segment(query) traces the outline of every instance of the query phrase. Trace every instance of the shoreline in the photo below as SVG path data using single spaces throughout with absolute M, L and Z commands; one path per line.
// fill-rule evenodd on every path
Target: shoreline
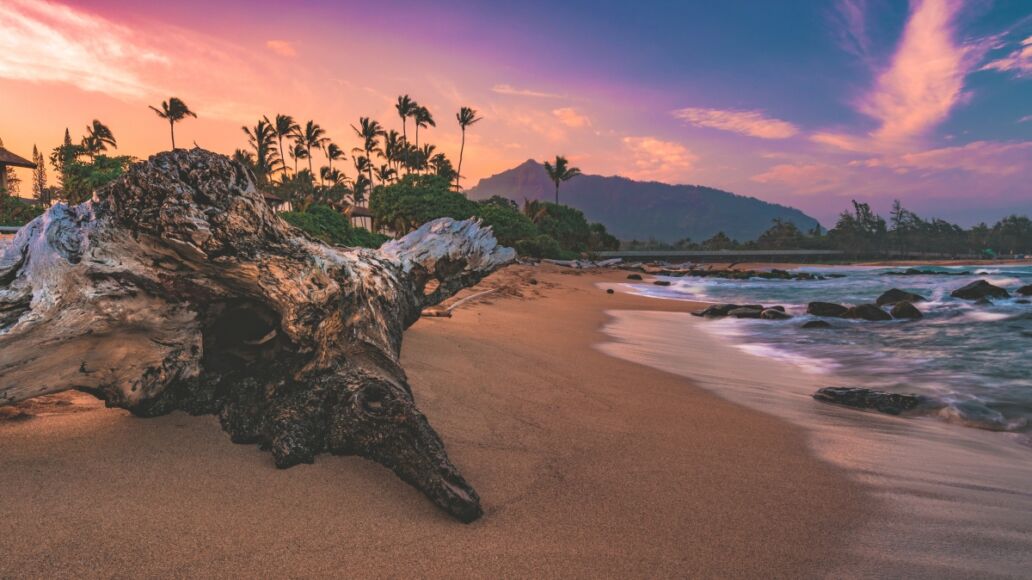
M 841 575 L 915 577 L 919 578 L 1024 577 L 1032 562 L 1032 464 L 1024 435 L 961 427 L 933 417 L 900 418 L 816 402 L 810 395 L 820 387 L 864 385 L 832 372 L 807 372 L 793 356 L 791 363 L 743 338 L 734 338 L 707 325 L 717 323 L 683 315 L 656 316 L 654 312 L 615 310 L 605 330 L 612 340 L 601 348 L 610 354 L 689 377 L 694 383 L 734 402 L 775 415 L 807 430 L 810 447 L 823 459 L 842 468 L 870 491 L 870 497 L 883 505 L 853 539 L 854 563 L 840 571 Z M 721 359 L 735 359 L 735 375 L 727 375 Z M 707 356 L 684 356 L 692 352 L 705 351 Z
M 457 524 L 383 468 L 359 458 L 319 456 L 314 464 L 276 471 L 269 456 L 250 446 L 233 445 L 212 418 L 180 414 L 137 420 L 118 410 L 81 407 L 80 394 L 70 408 L 21 421 L 0 422 L 0 486 L 5 517 L 0 522 L 0 575 L 109 574 L 220 575 L 396 575 L 730 576 L 813 576 L 829 574 L 855 557 L 847 551 L 860 526 L 871 518 L 879 503 L 843 471 L 813 455 L 802 427 L 730 402 L 682 377 L 603 354 L 595 345 L 606 341 L 607 309 L 684 311 L 692 305 L 600 291 L 595 285 L 615 275 L 517 266 L 491 276 L 471 293 L 499 285 L 504 289 L 462 306 L 451 318 L 424 318 L 406 333 L 402 359 L 421 407 L 443 438 L 453 460 L 482 496 L 485 518 L 469 526 Z

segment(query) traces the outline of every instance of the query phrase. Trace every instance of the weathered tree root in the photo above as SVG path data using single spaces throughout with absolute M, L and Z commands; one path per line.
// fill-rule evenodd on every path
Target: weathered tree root
M 143 417 L 181 410 L 196 414 L 216 414 L 235 443 L 257 443 L 272 453 L 278 468 L 309 462 L 320 452 L 359 455 L 385 465 L 457 519 L 470 523 L 482 514 L 477 494 L 449 461 L 443 443 L 416 406 L 399 359 L 403 331 L 418 319 L 423 308 L 437 304 L 515 259 L 513 250 L 498 246 L 490 231 L 474 221 L 437 220 L 377 250 L 333 248 L 315 241 L 278 219 L 264 202 L 247 170 L 223 156 L 198 149 L 162 153 L 134 166 L 124 177 L 97 192 L 93 200 L 74 207 L 56 205 L 22 229 L 0 258 L 0 405 L 76 388 Z

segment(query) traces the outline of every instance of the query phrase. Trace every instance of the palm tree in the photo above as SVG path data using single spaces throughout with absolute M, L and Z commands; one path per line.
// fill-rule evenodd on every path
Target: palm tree
M 562 156 L 556 156 L 554 166 L 546 161 L 544 167 L 549 177 L 555 185 L 555 204 L 559 205 L 559 190 L 560 184 L 581 174 L 579 168 L 568 166 L 568 160 Z
M 424 144 L 423 147 L 418 150 L 418 169 L 421 171 L 425 170 L 429 168 L 429 163 L 435 152 L 436 146 L 432 144 Z
M 266 118 L 262 118 L 252 129 L 245 126 L 241 128 L 248 137 L 249 144 L 255 152 L 254 172 L 259 181 L 264 183 L 272 169 L 272 160 L 275 149 L 275 131 Z
M 430 164 L 434 169 L 436 175 L 446 178 L 449 182 L 458 175 L 454 167 L 450 161 L 443 153 L 439 153 L 430 158 Z
M 312 166 L 312 148 L 322 149 L 323 145 L 330 140 L 326 136 L 326 131 L 315 122 L 310 120 L 306 124 L 301 134 L 301 142 L 305 145 L 309 166 L 309 173 L 314 174 Z
M 106 152 L 109 145 L 113 148 L 117 148 L 117 144 L 112 132 L 109 128 L 98 120 L 94 119 L 91 125 L 86 128 L 87 134 L 82 141 L 82 147 L 85 153 L 89 155 L 92 161 L 98 153 Z
M 328 163 L 328 167 L 332 172 L 332 164 L 334 160 L 341 160 L 345 158 L 345 153 L 339 146 L 331 142 L 325 147 L 325 153 Z
M 418 106 L 416 102 L 414 101 L 407 94 L 399 97 L 398 98 L 396 106 L 397 111 L 403 122 L 403 131 L 402 135 L 407 141 L 407 118 L 414 115 Z
M 309 157 L 308 151 L 303 140 L 300 136 L 295 135 L 295 140 L 291 152 L 291 156 L 294 162 L 294 173 L 296 177 L 298 174 L 298 159 L 305 159 Z M 308 174 L 311 174 L 310 170 Z
M 390 130 L 384 134 L 383 155 L 389 166 L 394 167 L 401 161 L 403 151 L 403 147 L 405 143 L 403 136 L 398 134 L 396 130 Z
M 396 171 L 386 163 L 375 169 L 376 177 L 383 183 L 387 183 L 392 180 L 396 173 Z
M 463 159 L 465 139 L 465 134 L 466 128 L 478 122 L 482 118 L 477 116 L 477 110 L 463 106 L 456 115 L 462 134 L 460 153 L 458 168 L 456 172 L 456 190 L 461 190 L 460 184 L 462 163 Z
M 148 106 L 160 117 L 169 121 L 172 145 L 172 150 L 175 150 L 174 124 L 184 119 L 189 116 L 197 119 L 197 116 L 183 101 L 176 97 L 172 97 L 167 101 L 161 102 L 161 109 L 152 106 Z
M 284 154 L 283 141 L 284 137 L 292 137 L 300 128 L 291 115 L 276 114 L 274 123 L 270 123 L 277 138 L 282 166 L 283 177 L 286 177 L 286 155 Z M 266 122 L 269 122 L 266 117 Z
M 414 114 L 415 126 L 416 126 L 415 139 L 415 145 L 418 149 L 419 145 L 418 135 L 420 127 L 426 128 L 431 126 L 436 128 L 436 124 L 431 114 L 427 108 L 422 106 L 418 106 Z
M 380 153 L 378 142 L 379 136 L 384 134 L 383 128 L 378 122 L 367 117 L 361 117 L 359 127 L 351 126 L 358 137 L 363 140 L 363 146 L 353 150 L 364 152 L 368 165 L 368 171 L 370 183 L 372 182 L 373 176 L 373 167 L 371 161 L 373 152 Z

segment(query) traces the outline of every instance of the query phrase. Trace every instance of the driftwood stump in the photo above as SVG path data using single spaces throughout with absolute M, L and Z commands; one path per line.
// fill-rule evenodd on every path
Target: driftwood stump
M 247 169 L 223 156 L 198 149 L 162 153 L 136 165 L 116 182 L 96 192 L 93 200 L 74 207 L 56 205 L 22 229 L 0 257 L 0 405 L 71 389 L 82 390 L 142 417 L 182 410 L 194 414 L 215 414 L 235 443 L 256 443 L 271 452 L 279 468 L 310 462 L 321 452 L 360 455 L 386 466 L 456 518 L 467 523 L 482 515 L 477 494 L 450 462 L 439 437 L 416 406 L 399 359 L 403 331 L 418 319 L 422 309 L 440 302 L 515 259 L 513 250 L 498 246 L 490 231 L 474 221 L 437 220 L 377 250 L 334 248 L 313 240 L 279 219 L 265 203 Z

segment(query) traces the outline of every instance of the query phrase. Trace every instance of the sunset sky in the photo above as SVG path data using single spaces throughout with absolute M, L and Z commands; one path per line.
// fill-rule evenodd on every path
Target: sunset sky
M 346 151 L 357 144 L 350 126 L 364 115 L 401 130 L 392 103 L 404 92 L 432 110 L 439 127 L 419 135 L 457 158 L 460 137 L 454 114 L 464 104 L 478 109 L 485 118 L 469 132 L 464 168 L 467 185 L 527 160 L 565 154 L 585 172 L 711 186 L 799 207 L 830 225 L 851 198 L 872 202 L 883 213 L 895 196 L 922 214 L 970 224 L 1016 212 L 1032 214 L 1032 3 L 1028 0 L 914 0 L 617 2 L 613 1 L 434 2 L 226 1 L 0 1 L 0 137 L 13 152 L 29 157 L 34 143 L 46 152 L 58 144 L 68 126 L 76 139 L 94 117 L 113 128 L 121 153 L 144 157 L 169 147 L 167 126 L 146 107 L 174 95 L 184 99 L 199 116 L 177 126 L 177 142 L 228 153 L 247 144 L 240 126 L 280 112 L 319 122 Z

